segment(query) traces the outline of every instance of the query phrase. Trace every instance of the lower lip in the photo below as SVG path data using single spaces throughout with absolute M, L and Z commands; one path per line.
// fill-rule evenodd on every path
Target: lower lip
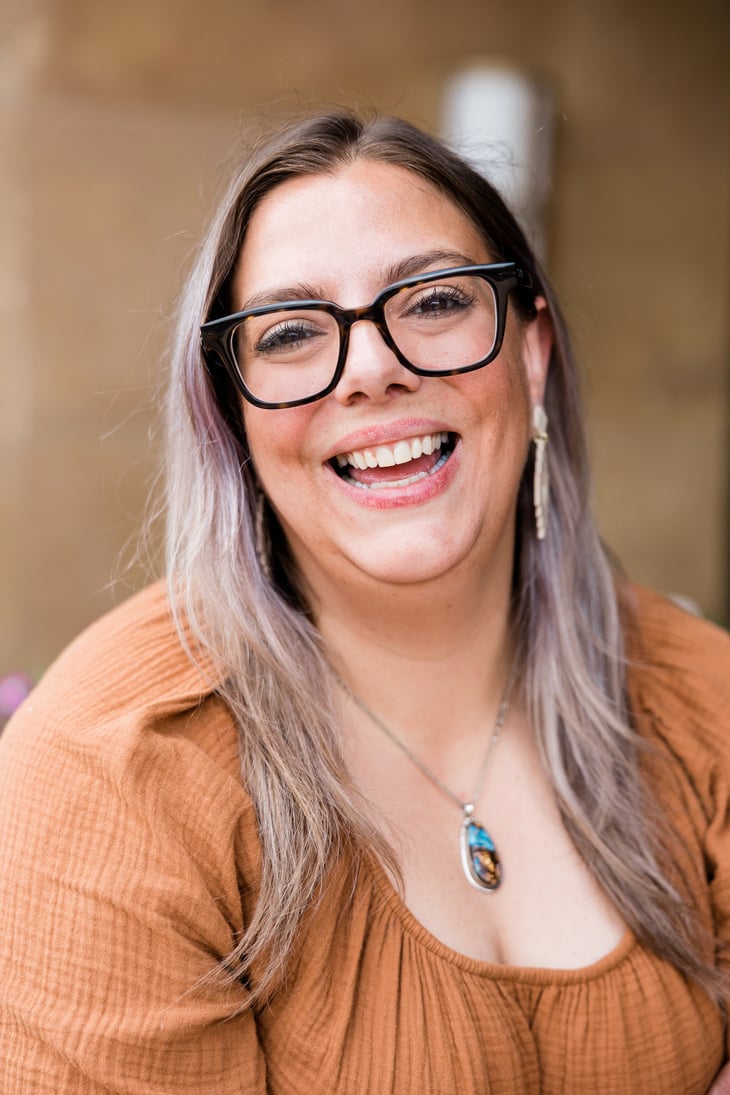
M 406 485 L 385 486 L 374 489 L 356 487 L 341 477 L 330 467 L 329 470 L 338 485 L 352 501 L 362 506 L 383 510 L 423 504 L 446 490 L 457 472 L 460 461 L 461 442 L 459 438 L 447 461 L 435 471 L 414 483 Z M 407 465 L 403 465 L 405 479 Z

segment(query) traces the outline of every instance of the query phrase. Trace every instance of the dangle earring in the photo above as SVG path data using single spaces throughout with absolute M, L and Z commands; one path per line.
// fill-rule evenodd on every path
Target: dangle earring
M 271 548 L 266 516 L 266 509 L 267 501 L 264 492 L 257 485 L 255 499 L 254 529 L 255 535 L 255 548 L 257 557 L 262 570 L 268 581 L 272 581 L 271 563 L 270 562 Z
M 532 422 L 534 430 L 533 440 L 535 445 L 533 491 L 533 501 L 536 526 L 537 540 L 544 540 L 546 535 L 550 499 L 549 494 L 549 475 L 547 451 L 548 435 L 548 419 L 542 404 L 536 404 L 533 408 Z

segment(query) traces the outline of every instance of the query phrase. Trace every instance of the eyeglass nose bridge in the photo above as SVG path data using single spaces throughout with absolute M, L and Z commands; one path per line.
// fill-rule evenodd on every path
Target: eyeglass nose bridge
M 358 308 L 348 309 L 336 308 L 333 313 L 340 331 L 340 345 L 339 354 L 333 387 L 338 384 L 345 370 L 350 338 L 350 332 L 355 323 L 364 321 L 371 322 L 379 332 L 386 346 L 395 357 L 401 366 L 414 373 L 417 372 L 405 358 L 397 346 L 388 329 L 385 317 L 385 301 L 377 300 L 372 303 Z

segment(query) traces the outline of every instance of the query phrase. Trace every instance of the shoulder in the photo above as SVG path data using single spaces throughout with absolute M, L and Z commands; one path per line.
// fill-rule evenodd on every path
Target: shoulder
M 104 718 L 152 706 L 175 710 L 199 701 L 214 690 L 214 679 L 208 665 L 195 663 L 183 644 L 174 621 L 165 583 L 160 581 L 133 596 L 84 630 L 60 655 L 31 695 L 29 703 L 34 708 L 59 708 L 86 721 L 99 716 Z
M 628 649 L 634 672 L 651 676 L 670 675 L 674 692 L 686 694 L 688 698 L 698 699 L 698 690 L 707 697 L 717 701 L 730 700 L 730 634 L 671 599 L 644 587 L 634 585 L 629 587 L 624 602 L 627 609 Z
M 194 662 L 177 632 L 164 583 L 160 582 L 137 594 L 89 627 L 61 654 L 7 726 L 0 738 L 0 784 L 6 797 L 35 811 L 40 787 L 50 781 L 43 810 L 66 797 L 69 790 L 105 801 L 145 801 L 147 807 L 182 814 L 181 802 L 204 801 L 212 829 L 220 820 L 220 803 L 225 801 L 229 824 L 248 804 L 239 776 L 238 738 L 232 716 L 216 694 L 216 682 L 210 666 Z
M 629 685 L 634 703 L 647 713 L 653 715 L 671 737 L 690 734 L 694 744 L 723 752 L 730 758 L 730 634 L 664 596 L 639 586 L 629 586 L 623 598 L 626 625 Z
M 145 874 L 164 845 L 173 858 L 197 863 L 214 888 L 240 871 L 253 884 L 259 869 L 258 835 L 254 809 L 241 777 L 238 732 L 231 713 L 216 692 L 216 682 L 210 667 L 192 660 L 176 629 L 164 583 L 159 583 L 134 596 L 85 630 L 58 658 L 0 735 L 0 859 L 20 870 L 31 860 L 40 874 L 67 861 L 69 874 L 77 878 L 96 870 L 93 860 L 110 858 L 106 840 L 127 842 L 129 855 L 135 847 Z M 74 842 L 83 844 L 85 852 L 80 856 Z
M 79 741 L 95 728 L 116 722 L 127 727 L 159 723 L 187 711 L 200 710 L 215 693 L 216 679 L 211 665 L 202 658 L 196 660 L 181 638 L 172 613 L 165 583 L 161 581 L 136 594 L 88 627 L 62 652 L 33 691 L 19 713 L 23 721 L 37 722 L 47 719 L 56 724 L 73 725 Z

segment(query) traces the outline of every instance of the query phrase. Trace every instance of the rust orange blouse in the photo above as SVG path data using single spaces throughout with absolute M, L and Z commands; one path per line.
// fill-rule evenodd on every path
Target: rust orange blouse
M 53 667 L 0 738 L 0 1092 L 4 1095 L 49 1095 L 100 1093 L 242 1095 L 487 1095 L 540 1092 L 544 1095 L 705 1095 L 727 1052 L 722 1013 L 704 994 L 627 934 L 616 949 L 591 967 L 572 971 L 503 967 L 465 958 L 433 938 L 411 915 L 376 862 L 360 874 L 353 904 L 346 907 L 347 863 L 338 863 L 324 899 L 308 923 L 289 981 L 267 1009 L 227 1019 L 246 998 L 245 987 L 192 989 L 232 947 L 255 903 L 259 855 L 255 817 L 238 773 L 236 734 L 226 710 L 184 655 L 171 625 L 163 588 L 155 585 L 81 635 Z M 639 593 L 640 633 L 631 685 L 638 721 L 668 751 L 676 779 L 667 783 L 664 798 L 695 904 L 708 925 L 730 941 L 730 637 L 652 594 Z

